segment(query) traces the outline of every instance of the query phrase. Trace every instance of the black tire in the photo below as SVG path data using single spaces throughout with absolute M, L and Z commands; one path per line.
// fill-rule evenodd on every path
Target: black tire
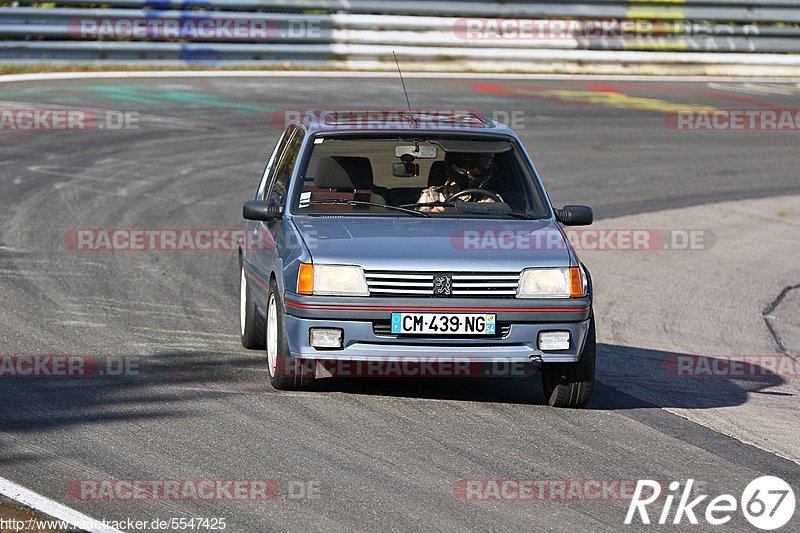
M 574 363 L 551 363 L 542 365 L 542 380 L 545 396 L 549 405 L 555 407 L 578 408 L 585 406 L 591 398 L 595 374 L 596 358 L 596 344 L 595 323 L 593 314 L 590 319 L 589 329 L 580 360 Z
M 258 314 L 248 278 L 242 266 L 240 269 L 240 326 L 241 342 L 244 347 L 248 349 L 265 349 L 264 328 L 264 319 Z
M 296 359 L 290 354 L 285 324 L 285 318 L 282 299 L 279 293 L 276 280 L 273 278 L 270 283 L 270 290 L 267 303 L 267 314 L 264 332 L 268 363 L 268 369 L 272 386 L 280 390 L 296 390 L 304 387 L 314 381 L 316 372 L 316 361 Z M 271 348 L 275 350 L 275 356 L 274 368 L 270 353 Z M 275 323 L 271 325 L 270 314 L 275 313 Z M 272 344 L 272 335 L 275 335 L 275 344 Z

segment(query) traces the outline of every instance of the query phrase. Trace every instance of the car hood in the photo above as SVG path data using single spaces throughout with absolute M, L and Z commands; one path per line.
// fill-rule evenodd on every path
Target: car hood
M 431 218 L 401 217 L 396 218 L 372 217 L 294 217 L 294 223 L 303 236 L 315 263 L 356 264 L 367 270 L 517 271 L 529 267 L 570 266 L 570 253 L 564 235 L 557 223 L 550 220 L 515 220 Z

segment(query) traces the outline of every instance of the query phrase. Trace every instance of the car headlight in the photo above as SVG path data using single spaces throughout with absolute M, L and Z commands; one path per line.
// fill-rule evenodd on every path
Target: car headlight
M 563 268 L 535 268 L 522 270 L 517 292 L 517 298 L 559 298 L 582 297 L 586 295 L 586 284 L 582 269 L 578 267 Z
M 369 296 L 369 291 L 362 268 L 358 266 L 346 265 L 304 264 L 300 268 L 298 279 L 298 294 L 340 296 Z

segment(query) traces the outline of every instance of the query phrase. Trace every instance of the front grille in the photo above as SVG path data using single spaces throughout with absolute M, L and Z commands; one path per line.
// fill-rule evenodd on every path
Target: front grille
M 452 297 L 505 298 L 512 298 L 516 295 L 519 278 L 519 272 L 417 272 L 370 271 L 366 271 L 365 274 L 371 295 L 385 297 L 404 297 L 408 296 L 419 297 L 442 298 L 447 296 L 433 296 L 433 274 L 445 274 L 452 277 Z
M 373 323 L 373 330 L 374 334 L 379 336 L 398 337 L 398 335 L 391 332 L 391 323 L 388 321 L 377 321 Z M 510 332 L 511 323 L 502 323 L 498 323 L 497 334 L 495 337 L 499 337 L 506 338 Z M 480 335 L 461 336 L 463 337 L 469 337 L 470 339 L 491 338 L 494 337 L 489 335 L 484 336 Z M 447 335 L 435 335 L 435 337 L 442 338 L 447 338 Z M 459 337 L 457 334 L 455 337 Z

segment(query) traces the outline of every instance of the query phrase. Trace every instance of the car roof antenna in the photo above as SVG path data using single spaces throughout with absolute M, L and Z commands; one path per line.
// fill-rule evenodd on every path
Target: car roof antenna
M 413 113 L 409 98 L 403 78 L 398 59 L 395 52 L 393 51 L 393 55 L 396 63 L 401 82 L 404 92 L 410 114 L 411 119 L 417 127 L 419 124 L 416 118 Z

